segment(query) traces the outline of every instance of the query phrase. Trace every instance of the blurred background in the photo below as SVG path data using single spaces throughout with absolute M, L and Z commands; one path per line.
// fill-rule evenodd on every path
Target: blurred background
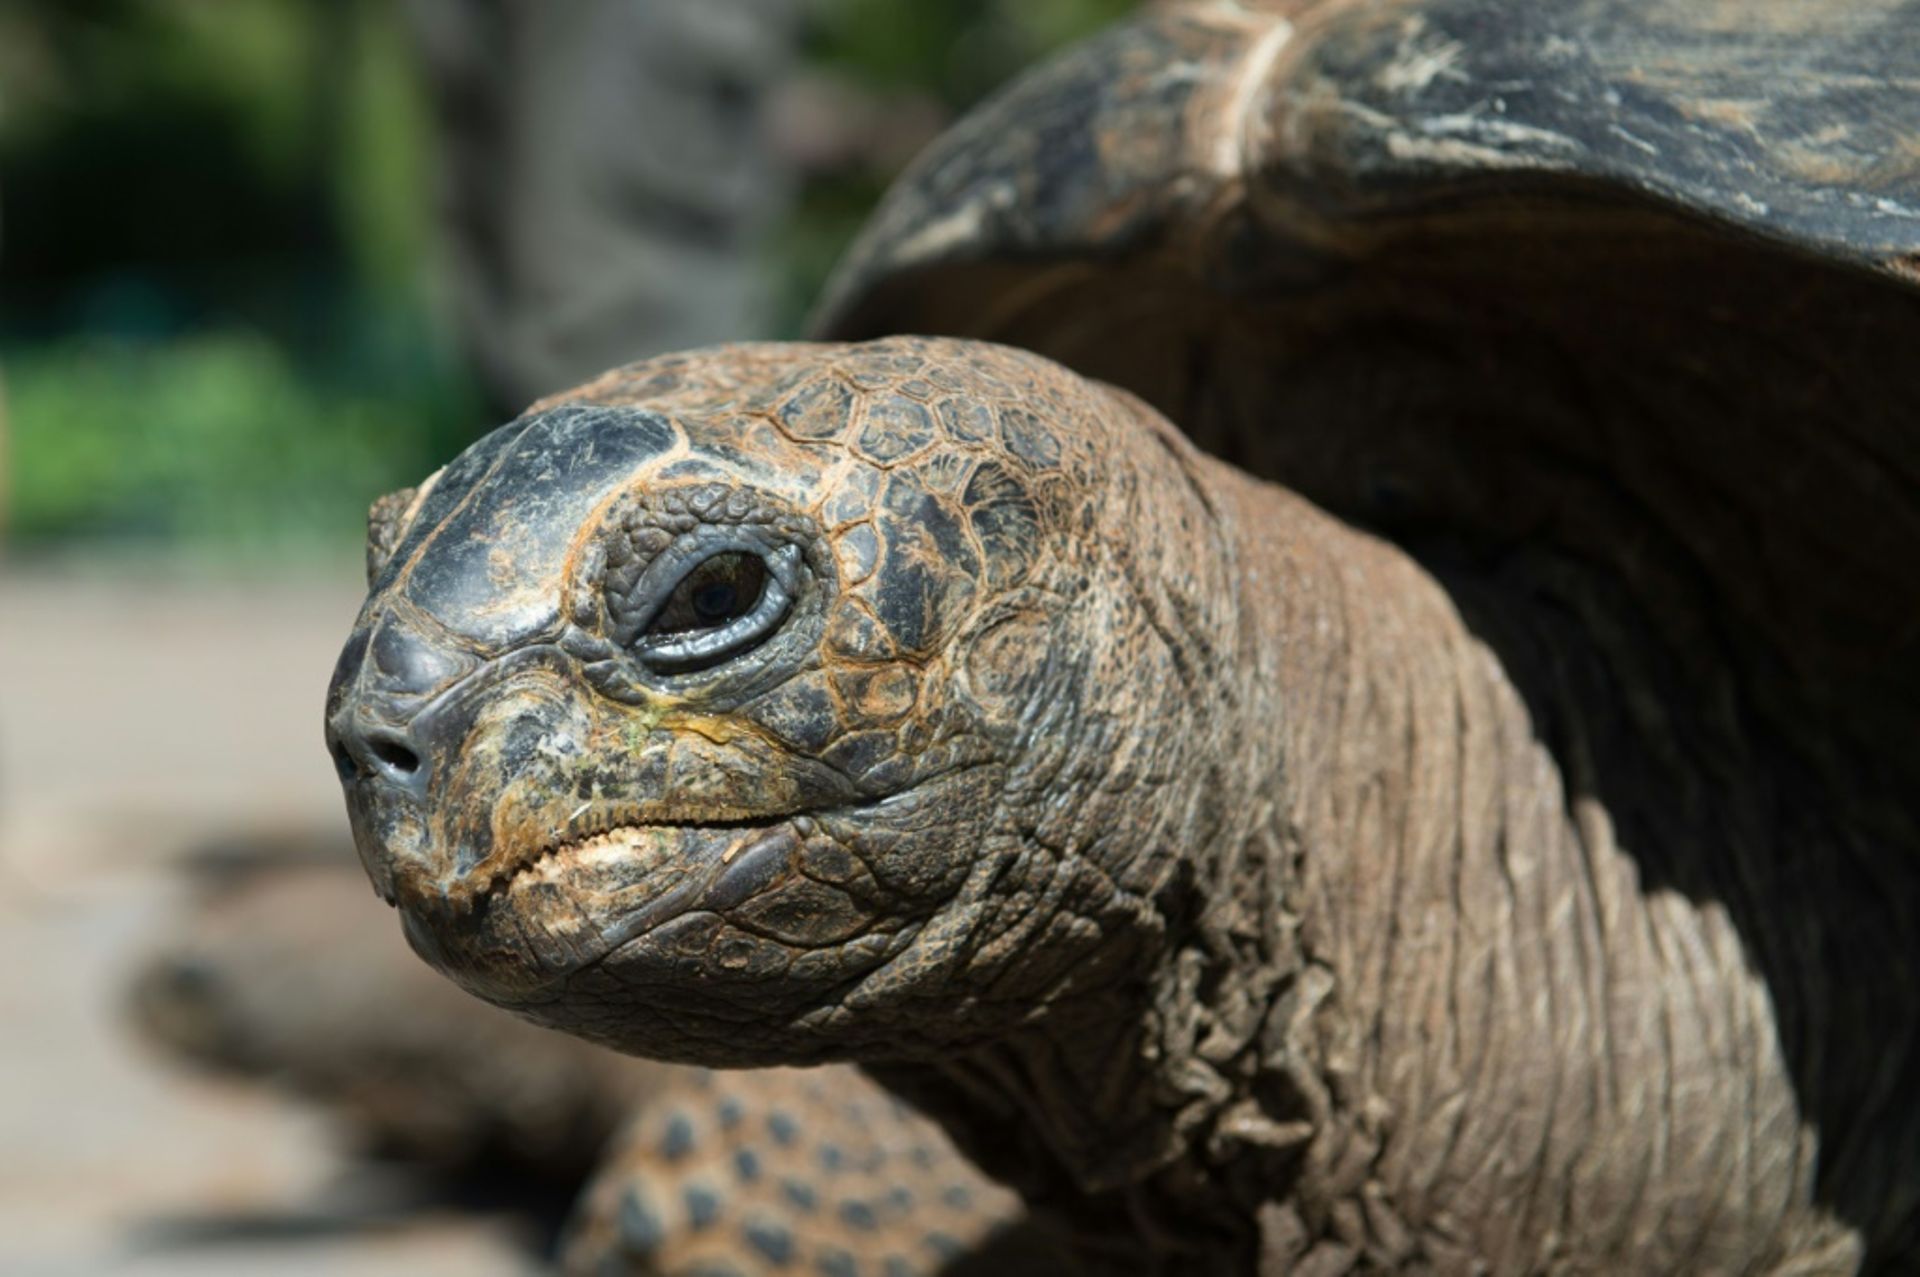
M 0 1272 L 513 1272 L 537 1270 L 540 1231 L 510 1210 L 390 1208 L 405 1193 L 372 1191 L 325 1113 L 259 1090 L 193 1076 L 129 1027 L 129 985 L 190 906 L 193 873 L 249 856 L 348 857 L 343 819 L 318 732 L 323 683 L 358 602 L 363 513 L 373 496 L 416 481 L 529 400 L 631 357 L 719 340 L 795 336 L 829 267 L 894 174 L 945 122 L 1030 62 L 1120 16 L 1121 0 L 0 0 L 0 1023 Z

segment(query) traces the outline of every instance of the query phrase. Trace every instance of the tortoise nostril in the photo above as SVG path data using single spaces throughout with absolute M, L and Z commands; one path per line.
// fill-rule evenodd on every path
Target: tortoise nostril
M 418 796 L 427 779 L 425 761 L 406 732 L 388 727 L 361 728 L 354 726 L 338 732 L 328 731 L 327 746 L 341 782 L 350 787 L 367 780 L 383 780 Z
M 420 757 L 416 752 L 396 738 L 382 735 L 371 738 L 368 743 L 370 751 L 385 771 L 400 777 L 410 777 L 419 770 L 421 763 Z

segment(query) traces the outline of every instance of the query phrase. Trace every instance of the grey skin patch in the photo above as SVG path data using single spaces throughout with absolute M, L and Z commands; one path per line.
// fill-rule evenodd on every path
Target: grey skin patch
M 695 1131 L 691 1119 L 684 1113 L 676 1112 L 669 1118 L 660 1145 L 661 1156 L 670 1162 L 683 1159 L 693 1148 L 695 1141 Z
M 850 1253 L 838 1250 L 822 1252 L 815 1260 L 815 1270 L 819 1277 L 859 1277 L 860 1270 L 857 1261 Z
M 762 1169 L 758 1154 L 752 1149 L 743 1148 L 735 1151 L 733 1161 L 736 1176 L 741 1182 L 750 1184 L 758 1181 Z
M 774 1142 L 784 1147 L 791 1147 L 799 1138 L 799 1129 L 797 1121 L 785 1111 L 777 1110 L 768 1116 L 768 1128 Z
M 792 1262 L 795 1250 L 792 1234 L 784 1227 L 766 1221 L 755 1221 L 746 1225 L 744 1232 L 745 1239 L 751 1247 L 771 1263 L 782 1266 Z
M 837 1214 L 841 1221 L 849 1227 L 863 1232 L 875 1230 L 878 1226 L 878 1218 L 871 1206 L 865 1201 L 855 1199 L 842 1202 L 838 1208 Z
M 493 648 L 520 643 L 556 627 L 565 559 L 578 531 L 594 508 L 632 475 L 637 466 L 671 447 L 675 432 L 664 417 L 633 408 L 567 406 L 524 418 L 479 442 L 451 466 L 435 486 L 395 560 L 404 562 L 406 598 L 454 633 Z
M 818 1208 L 818 1194 L 814 1188 L 802 1181 L 792 1178 L 784 1178 L 781 1184 L 782 1195 L 797 1209 L 810 1213 Z
M 440 472 L 386 559 L 381 571 L 369 582 L 370 594 L 378 595 L 391 585 L 401 567 L 410 561 L 467 495 L 502 459 L 528 427 L 526 421 L 515 421 L 499 428 L 471 444 Z
M 690 1226 L 697 1231 L 709 1227 L 718 1218 L 720 1207 L 720 1197 L 712 1190 L 700 1184 L 689 1184 L 683 1188 L 682 1196 Z
M 646 1200 L 644 1194 L 637 1188 L 628 1191 L 623 1198 L 619 1213 L 619 1226 L 622 1239 L 626 1246 L 639 1252 L 649 1252 L 657 1248 L 665 1238 L 666 1232 L 662 1219 Z
M 365 684 L 387 696 L 428 696 L 450 685 L 473 670 L 475 663 L 463 654 L 432 641 L 432 636 L 420 634 L 405 615 L 390 613 L 379 619 L 369 640 L 362 675 Z

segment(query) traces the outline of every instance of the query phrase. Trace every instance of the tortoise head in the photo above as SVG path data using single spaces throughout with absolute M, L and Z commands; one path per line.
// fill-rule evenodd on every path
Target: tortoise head
M 1127 725 L 1178 681 L 1138 639 L 1147 630 L 1135 591 L 1108 587 L 1175 546 L 1192 492 L 1155 493 L 1129 455 L 1160 448 L 1137 404 L 1033 357 L 981 344 L 898 340 L 857 347 L 734 347 L 636 365 L 543 405 L 476 444 L 420 489 L 375 506 L 368 599 L 332 679 L 326 722 L 364 865 L 422 955 L 470 990 L 543 1021 L 645 1055 L 750 1064 L 929 1047 L 992 1032 L 1044 1001 L 1119 978 L 1131 932 L 1156 925 L 1136 881 L 1161 874 L 1152 850 L 1187 806 L 1157 807 L 1173 744 L 1134 741 Z

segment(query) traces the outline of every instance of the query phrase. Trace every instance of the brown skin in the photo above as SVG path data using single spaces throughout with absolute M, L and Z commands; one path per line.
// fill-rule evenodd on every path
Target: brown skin
M 1024 353 L 980 343 L 897 338 L 859 347 L 734 347 L 636 365 L 550 402 L 657 413 L 667 440 L 567 508 L 552 466 L 492 457 L 487 478 L 458 462 L 382 536 L 395 544 L 337 674 L 327 717 L 365 860 L 420 953 L 468 988 L 539 1021 L 637 1054 L 724 1066 L 853 1059 L 934 1112 L 988 1169 L 1077 1221 L 1093 1262 L 1198 1273 L 1409 1267 L 1456 1271 L 1823 1271 L 1855 1262 L 1857 1241 L 1813 1203 L 1814 1148 L 1781 1058 L 1773 1003 L 1719 906 L 1645 891 L 1605 812 L 1568 784 L 1507 670 L 1431 574 L 1398 549 L 1204 456 L 1141 402 Z M 702 672 L 662 677 L 634 653 L 652 615 L 628 583 L 653 557 L 744 517 L 803 556 L 784 623 L 758 645 Z M 471 535 L 439 535 L 456 503 L 486 523 L 506 559 L 472 569 Z M 523 528 L 570 518 L 562 553 Z M 594 438 L 615 439 L 619 412 L 587 420 Z M 546 447 L 530 426 L 516 458 Z

